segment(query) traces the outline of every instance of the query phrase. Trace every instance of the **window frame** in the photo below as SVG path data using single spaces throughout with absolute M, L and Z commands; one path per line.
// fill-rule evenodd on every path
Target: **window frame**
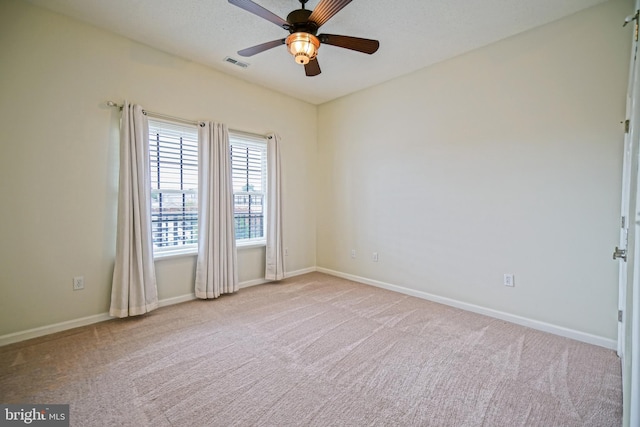
M 267 137 L 229 130 L 229 140 L 231 156 L 230 160 L 233 168 L 233 145 L 257 148 L 261 151 L 261 173 L 260 184 L 262 191 L 241 191 L 237 192 L 233 189 L 234 211 L 234 221 L 236 221 L 236 195 L 244 196 L 262 195 L 262 220 L 262 237 L 238 239 L 236 226 L 236 246 L 240 248 L 246 248 L 266 246 L 267 219 L 267 204 L 268 200 L 267 175 Z
M 165 119 L 149 118 L 148 123 L 149 147 L 148 145 L 150 168 L 150 186 L 152 233 L 157 233 L 153 223 L 154 212 L 153 211 L 154 195 L 162 193 L 165 194 L 181 194 L 195 200 L 195 221 L 196 237 L 195 242 L 186 244 L 180 244 L 172 246 L 157 246 L 155 239 L 152 234 L 152 241 L 154 259 L 159 259 L 169 257 L 197 254 L 199 236 L 197 223 L 199 214 L 198 210 L 199 186 L 198 170 L 199 168 L 199 134 L 197 127 Z M 173 133 L 178 134 L 183 133 L 191 137 L 190 142 L 190 147 L 195 147 L 196 153 L 195 176 L 196 174 L 196 188 L 184 189 L 162 189 L 154 188 L 154 185 L 153 168 L 152 151 L 154 147 L 152 139 L 152 131 L 156 129 L 164 130 L 168 133 Z M 185 207 L 186 200 L 183 196 L 183 216 Z M 180 169 L 183 170 L 184 167 L 181 161 Z

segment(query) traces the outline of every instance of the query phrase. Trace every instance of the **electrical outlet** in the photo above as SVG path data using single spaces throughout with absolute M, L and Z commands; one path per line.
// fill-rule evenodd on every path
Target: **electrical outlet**
M 376 252 L 374 252 L 372 256 L 373 263 L 374 262 L 378 262 L 379 258 L 378 257 L 378 253 Z
M 514 275 L 510 273 L 506 273 L 504 274 L 503 283 L 504 285 L 510 287 L 514 287 Z
M 84 289 L 84 277 L 82 276 L 78 276 L 73 278 L 73 290 L 80 290 Z
M 351 258 L 354 258 L 355 260 L 356 256 L 356 251 L 357 250 L 353 249 L 351 251 Z

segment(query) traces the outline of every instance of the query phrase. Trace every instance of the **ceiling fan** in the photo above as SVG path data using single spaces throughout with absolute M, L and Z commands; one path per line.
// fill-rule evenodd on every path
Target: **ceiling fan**
M 353 0 L 321 0 L 313 12 L 304 8 L 308 0 L 299 0 L 302 8 L 290 12 L 285 20 L 250 0 L 227 0 L 232 4 L 252 13 L 277 25 L 291 33 L 288 37 L 264 43 L 238 51 L 239 56 L 249 57 L 275 47 L 286 44 L 289 51 L 294 57 L 296 62 L 304 66 L 306 76 L 315 76 L 321 73 L 316 56 L 319 48 L 322 43 L 370 54 L 375 53 L 379 47 L 379 41 L 375 40 L 331 34 L 317 34 L 318 29 L 343 8 Z

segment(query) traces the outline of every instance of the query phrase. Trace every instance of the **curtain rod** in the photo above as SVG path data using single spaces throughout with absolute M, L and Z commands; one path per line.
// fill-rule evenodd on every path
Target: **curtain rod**
M 153 112 L 143 109 L 143 114 L 152 117 L 163 119 L 167 119 L 184 123 L 196 126 L 204 127 L 204 121 L 196 121 L 173 116 L 163 114 L 159 113 Z M 263 138 L 271 138 L 267 135 L 257 134 L 233 129 L 229 129 L 229 131 L 239 134 L 252 137 Z M 124 107 L 112 101 L 107 101 L 106 105 L 110 107 L 115 107 L 121 109 Z
M 191 120 L 164 114 L 153 112 L 143 109 L 142 112 L 146 115 L 151 117 L 163 119 L 167 119 L 179 122 L 196 126 L 204 126 L 204 122 Z M 107 101 L 107 105 L 110 107 L 116 107 L 122 109 L 124 105 L 120 105 L 112 101 Z

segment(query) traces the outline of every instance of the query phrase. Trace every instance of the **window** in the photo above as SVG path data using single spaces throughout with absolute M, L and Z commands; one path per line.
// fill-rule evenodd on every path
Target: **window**
M 257 137 L 252 137 L 230 132 L 230 144 L 234 201 L 235 234 L 237 244 L 265 243 L 265 213 L 266 191 L 266 139 Z
M 197 128 L 149 119 L 149 141 L 151 184 L 151 213 L 153 246 L 156 254 L 180 253 L 197 251 L 198 233 L 198 133 Z
M 149 120 L 149 142 L 151 185 L 151 213 L 153 246 L 156 256 L 197 252 L 198 238 L 198 128 L 157 120 Z M 235 235 L 238 245 L 263 244 L 265 240 L 266 162 L 266 139 L 237 133 L 229 133 L 234 203 Z

